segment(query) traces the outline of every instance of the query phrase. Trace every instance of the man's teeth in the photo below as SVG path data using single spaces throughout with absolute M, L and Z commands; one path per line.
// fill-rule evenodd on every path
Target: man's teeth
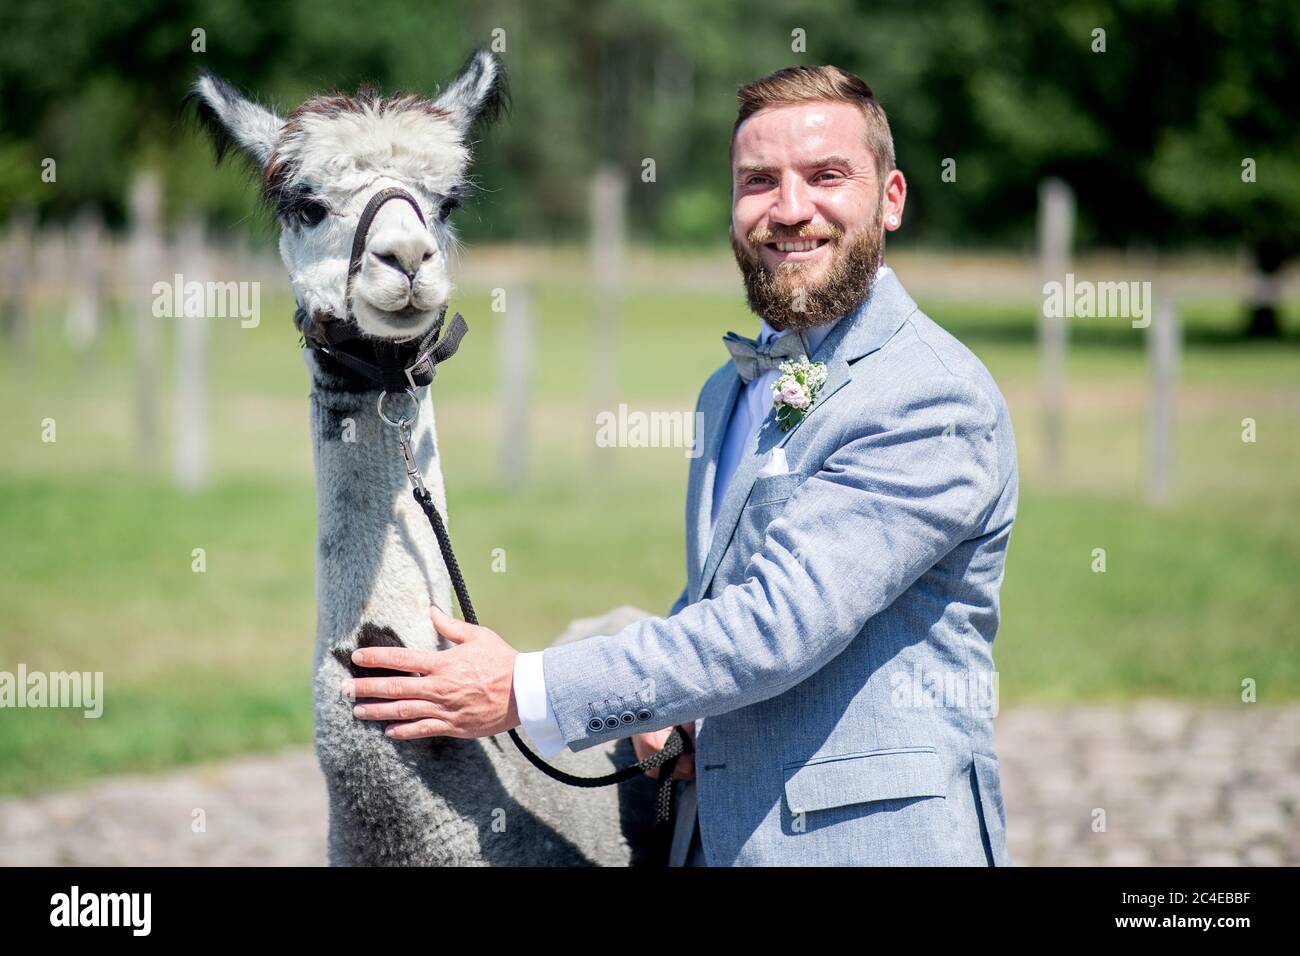
M 820 245 L 821 240 L 803 240 L 792 242 L 779 242 L 775 243 L 776 248 L 782 252 L 792 252 L 811 251 Z

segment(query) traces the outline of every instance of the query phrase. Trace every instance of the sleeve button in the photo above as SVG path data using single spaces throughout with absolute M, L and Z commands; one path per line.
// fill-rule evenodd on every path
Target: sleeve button
M 587 726 L 589 731 L 593 732 L 598 732 L 604 729 L 604 721 L 598 717 L 592 717 L 588 722 Z
M 629 724 L 635 722 L 636 716 L 632 711 L 626 710 L 619 715 L 620 721 L 624 724 Z
M 611 714 L 604 719 L 604 727 L 607 729 L 617 729 L 620 725 L 620 720 L 616 715 Z
M 636 714 L 636 719 L 640 721 L 647 721 L 651 719 L 654 713 L 648 708 L 640 708 Z

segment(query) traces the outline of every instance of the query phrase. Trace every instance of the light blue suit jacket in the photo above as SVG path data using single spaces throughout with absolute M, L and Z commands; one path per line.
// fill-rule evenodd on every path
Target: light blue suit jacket
M 827 364 L 828 377 L 811 411 L 786 433 L 769 413 L 736 470 L 710 543 L 710 505 L 720 445 L 742 382 L 729 361 L 707 380 L 696 408 L 704 414 L 704 452 L 691 463 L 686 504 L 687 585 L 667 618 L 648 618 L 613 634 L 544 650 L 546 692 L 566 741 L 573 751 L 649 729 L 697 721 L 696 784 L 685 785 L 671 859 L 680 864 L 686 853 L 697 803 L 704 855 L 710 865 L 1006 865 L 1005 817 L 992 731 L 996 686 L 991 647 L 999 622 L 999 589 L 1018 495 L 1016 452 L 1006 403 L 985 367 L 966 347 L 920 312 L 893 272 L 884 273 L 862 308 L 838 321 L 812 357 Z M 789 471 L 772 463 L 781 448 Z

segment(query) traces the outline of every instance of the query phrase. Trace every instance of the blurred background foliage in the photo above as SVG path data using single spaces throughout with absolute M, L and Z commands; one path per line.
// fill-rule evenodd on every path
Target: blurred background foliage
M 756 0 L 744 4 L 704 5 L 688 0 L 643 3 L 578 0 L 328 4 L 313 0 L 143 0 L 107 5 L 89 0 L 52 0 L 37 4 L 5 3 L 0 28 L 0 216 L 21 199 L 35 202 L 45 217 L 69 217 L 87 199 L 102 205 L 111 222 L 121 223 L 127 179 L 141 162 L 157 164 L 165 175 L 172 215 L 195 208 L 229 222 L 244 222 L 253 210 L 249 190 L 198 160 L 178 103 L 200 67 L 209 67 L 264 101 L 286 111 L 311 93 L 370 82 L 386 90 L 435 91 L 473 47 L 496 43 L 513 81 L 514 114 L 490 135 L 477 172 L 489 191 L 461 222 L 467 240 L 572 240 L 586 230 L 585 185 L 596 164 L 611 162 L 637 175 L 645 158 L 656 160 L 655 187 L 631 191 L 633 235 L 681 245 L 717 242 L 729 214 L 723 177 L 735 86 L 771 70 L 796 63 L 832 62 L 865 76 L 891 116 L 901 168 L 915 177 L 937 176 L 944 158 L 957 159 L 956 183 L 915 193 L 906 243 L 1025 247 L 1032 241 L 1038 181 L 1051 174 L 1069 181 L 1079 199 L 1082 244 L 1239 247 L 1290 257 L 1300 248 L 1300 131 L 1295 121 L 1290 68 L 1300 57 L 1300 5 L 1288 2 L 1237 3 L 1220 0 L 1071 0 L 1066 3 L 873 0 Z M 30 172 L 44 156 L 58 159 L 61 188 L 42 190 Z M 1257 160 L 1257 182 L 1242 183 L 1242 161 Z M 204 30 L 205 53 L 191 50 L 195 29 Z M 1095 52 L 1097 28 L 1105 31 L 1105 52 Z

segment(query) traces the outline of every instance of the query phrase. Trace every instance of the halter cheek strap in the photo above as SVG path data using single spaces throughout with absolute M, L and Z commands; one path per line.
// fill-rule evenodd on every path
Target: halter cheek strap
M 403 188 L 394 186 L 383 189 L 372 196 L 362 210 L 354 236 L 349 261 L 345 294 L 346 317 L 342 320 L 330 315 L 319 316 L 310 314 L 299 303 L 295 315 L 295 322 L 303 336 L 304 346 L 315 351 L 323 368 L 338 378 L 344 390 L 357 392 L 379 390 L 397 391 L 431 384 L 438 363 L 454 354 L 468 329 L 463 317 L 455 314 L 440 341 L 446 309 L 445 304 L 429 332 L 417 340 L 394 341 L 367 336 L 359 328 L 352 311 L 352 287 L 363 261 L 369 231 L 381 207 L 392 199 L 399 199 L 411 205 L 422 225 L 428 224 L 417 200 Z

